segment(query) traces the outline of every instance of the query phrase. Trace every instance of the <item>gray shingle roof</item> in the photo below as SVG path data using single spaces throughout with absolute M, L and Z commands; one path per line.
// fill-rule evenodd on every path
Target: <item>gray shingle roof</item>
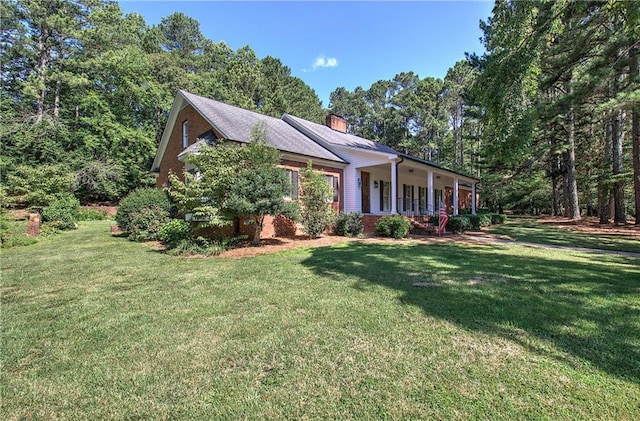
M 282 120 L 233 106 L 217 101 L 192 94 L 182 90 L 178 93 L 201 114 L 213 127 L 216 131 L 226 139 L 246 143 L 250 142 L 252 127 L 261 122 L 265 122 L 267 130 L 267 142 L 281 151 L 293 153 L 332 161 L 346 162 L 339 157 L 298 131 Z
M 285 113 L 281 119 L 309 132 L 309 134 L 323 140 L 330 145 L 343 146 L 380 152 L 395 155 L 399 152 L 389 147 L 373 141 L 353 135 L 344 133 L 334 130 L 327 126 L 311 122 Z

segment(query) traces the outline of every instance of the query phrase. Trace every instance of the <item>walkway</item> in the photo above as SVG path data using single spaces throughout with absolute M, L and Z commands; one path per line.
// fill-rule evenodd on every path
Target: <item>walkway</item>
M 495 237 L 496 236 L 488 236 L 468 234 L 463 234 L 461 237 L 474 241 L 497 244 L 514 244 L 529 247 L 552 249 L 599 254 L 612 255 L 616 255 L 625 257 L 640 258 L 640 253 L 611 250 L 596 249 L 590 248 L 566 246 L 538 243 L 524 242 Z

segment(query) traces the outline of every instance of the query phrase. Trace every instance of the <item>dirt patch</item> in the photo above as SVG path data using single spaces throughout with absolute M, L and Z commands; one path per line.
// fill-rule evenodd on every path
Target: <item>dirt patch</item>
M 356 241 L 357 239 L 338 236 L 327 235 L 316 239 L 311 239 L 307 236 L 282 237 L 261 239 L 261 246 L 251 246 L 250 243 L 242 244 L 238 247 L 221 253 L 218 257 L 233 258 L 237 258 L 250 257 L 265 254 L 269 254 L 300 247 L 310 247 L 327 246 L 347 241 Z
M 253 247 L 248 244 L 241 247 L 226 251 L 219 255 L 220 257 L 231 258 L 240 258 L 273 253 L 300 247 L 313 247 L 328 246 L 345 242 L 380 243 L 385 243 L 402 244 L 414 242 L 419 242 L 425 244 L 447 243 L 454 241 L 460 244 L 481 244 L 480 242 L 458 235 L 450 234 L 446 234 L 442 236 L 421 236 L 411 235 L 403 239 L 397 239 L 380 237 L 351 238 L 332 235 L 325 235 L 317 239 L 311 239 L 307 236 L 283 237 L 263 239 L 261 246 Z
M 640 238 L 640 226 L 631 224 L 621 225 L 616 225 L 611 223 L 607 224 L 600 224 L 598 217 L 584 217 L 579 221 L 573 221 L 566 218 L 552 217 L 542 217 L 535 220 L 541 224 L 545 224 L 570 231 L 581 232 L 590 234 L 594 234 L 618 236 L 627 236 Z

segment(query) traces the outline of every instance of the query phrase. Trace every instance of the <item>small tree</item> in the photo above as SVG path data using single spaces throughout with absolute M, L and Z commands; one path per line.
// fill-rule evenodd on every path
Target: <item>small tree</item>
M 309 161 L 306 168 L 303 168 L 300 172 L 301 177 L 300 181 L 301 189 L 301 205 L 302 222 L 306 233 L 312 238 L 318 238 L 330 225 L 334 219 L 334 212 L 331 206 L 331 201 L 333 197 L 333 188 L 325 179 L 321 174 L 313 170 L 311 161 Z
M 223 144 L 212 148 L 202 147 L 197 155 L 193 156 L 190 160 L 198 169 L 199 177 L 185 174 L 186 183 L 181 181 L 173 174 L 170 178 L 170 194 L 179 205 L 183 212 L 193 214 L 197 219 L 204 220 L 200 226 L 221 226 L 229 224 L 236 218 L 241 218 L 248 224 L 255 225 L 253 244 L 259 244 L 265 215 L 277 216 L 281 215 L 296 219 L 298 207 L 296 202 L 285 202 L 284 198 L 292 188 L 283 170 L 277 167 L 280 161 L 277 149 L 266 144 L 266 127 L 260 124 L 253 128 L 250 143 L 245 147 Z

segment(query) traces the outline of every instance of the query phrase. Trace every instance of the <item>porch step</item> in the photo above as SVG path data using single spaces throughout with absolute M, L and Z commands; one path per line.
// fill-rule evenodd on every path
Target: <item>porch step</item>
M 426 221 L 411 220 L 412 227 L 410 229 L 410 234 L 415 235 L 431 235 L 437 233 L 437 225 L 432 224 Z

